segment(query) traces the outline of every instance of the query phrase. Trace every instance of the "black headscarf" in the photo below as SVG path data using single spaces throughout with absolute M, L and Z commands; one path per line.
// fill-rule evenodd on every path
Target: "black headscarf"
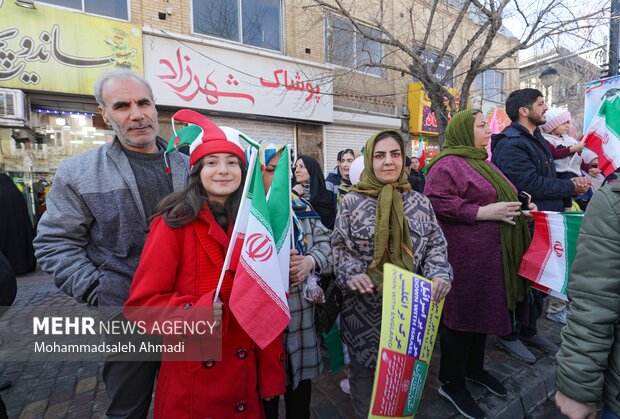
M 36 266 L 36 261 L 32 242 L 34 237 L 34 230 L 27 209 L 27 204 L 22 194 L 12 180 L 7 174 L 0 173 L 0 251 L 8 260 L 15 274 L 20 275 L 33 271 Z
M 321 221 L 328 229 L 333 230 L 336 213 L 336 202 L 335 195 L 326 188 L 324 175 L 319 164 L 314 158 L 307 156 L 301 156 L 297 158 L 302 160 L 310 176 L 309 181 L 310 196 L 309 201 L 313 208 L 321 216 Z M 293 185 L 297 184 L 295 176 Z

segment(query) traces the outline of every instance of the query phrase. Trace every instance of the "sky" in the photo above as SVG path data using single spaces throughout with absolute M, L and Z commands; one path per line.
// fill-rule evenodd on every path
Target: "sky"
M 577 36 L 559 35 L 546 39 L 534 47 L 522 52 L 520 56 L 525 57 L 548 50 L 560 45 L 572 51 L 579 51 L 593 46 L 607 43 L 609 17 L 608 10 L 601 20 L 594 22 L 596 28 L 585 28 L 579 31 Z M 609 7 L 609 0 L 560 0 L 558 5 L 552 9 L 550 16 L 559 20 L 571 19 L 571 14 L 578 17 L 583 16 L 593 11 Z M 522 11 L 528 18 L 551 2 L 559 0 L 534 1 L 528 0 L 514 0 L 511 7 L 504 19 L 504 25 L 516 38 L 521 38 L 525 32 L 526 25 L 521 15 L 517 13 L 514 7 L 514 1 L 518 1 Z

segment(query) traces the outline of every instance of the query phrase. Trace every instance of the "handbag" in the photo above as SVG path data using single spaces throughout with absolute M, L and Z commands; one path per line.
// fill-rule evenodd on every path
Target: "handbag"
M 315 328 L 318 333 L 328 333 L 332 328 L 341 310 L 343 296 L 342 291 L 336 284 L 334 275 L 330 275 L 328 276 L 322 277 L 319 283 L 325 294 L 325 303 L 315 303 Z

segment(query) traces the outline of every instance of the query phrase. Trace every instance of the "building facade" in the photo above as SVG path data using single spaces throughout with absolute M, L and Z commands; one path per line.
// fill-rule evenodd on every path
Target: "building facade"
M 573 52 L 561 47 L 555 50 L 537 54 L 521 61 L 519 70 L 520 84 L 521 88 L 530 87 L 539 89 L 545 96 L 547 103 L 552 106 L 568 110 L 571 114 L 574 129 L 573 136 L 579 137 L 583 132 L 585 93 L 587 83 L 601 78 L 601 66 L 606 62 L 607 54 L 606 46 L 600 46 L 581 51 Z M 556 69 L 559 76 L 556 82 L 547 86 L 543 85 L 540 76 L 543 71 L 549 67 Z
M 336 153 L 343 148 L 359 149 L 379 129 L 401 130 L 416 139 L 421 134 L 431 140 L 430 154 L 439 147 L 432 145 L 433 132 L 407 128 L 406 115 L 415 111 L 406 100 L 411 77 L 373 64 L 407 60 L 402 55 L 366 38 L 379 32 L 371 23 L 377 1 L 358 0 L 352 12 L 362 23 L 354 28 L 344 15 L 318 8 L 312 0 L 65 0 L 35 0 L 36 9 L 20 7 L 11 1 L 0 2 L 0 52 L 0 170 L 8 172 L 26 193 L 35 219 L 43 208 L 45 192 L 60 161 L 114 139 L 113 134 L 98 114 L 92 91 L 94 82 L 102 71 L 115 68 L 129 68 L 143 74 L 154 88 L 162 136 L 167 139 L 172 134 L 171 117 L 177 109 L 190 108 L 200 111 L 220 125 L 233 126 L 256 140 L 292 143 L 297 154 L 313 155 L 327 171 L 336 165 Z M 481 100 L 499 103 L 516 82 L 516 59 L 509 59 L 507 69 L 483 76 L 478 84 Z M 420 36 L 399 1 L 391 0 L 387 4 L 383 25 L 408 43 L 419 42 Z M 479 26 L 470 15 L 437 70 L 453 74 L 454 87 L 460 82 L 467 60 L 452 68 L 451 62 Z M 437 12 L 440 17 L 424 57 L 431 63 L 458 11 L 453 2 L 440 3 Z M 430 1 L 416 1 L 419 22 L 428 18 Z M 514 40 L 505 35 L 493 48 L 490 54 L 502 52 Z

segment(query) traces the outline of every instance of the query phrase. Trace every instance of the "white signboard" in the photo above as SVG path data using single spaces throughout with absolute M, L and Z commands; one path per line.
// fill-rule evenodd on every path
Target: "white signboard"
M 144 62 L 145 76 L 153 88 L 157 104 L 164 105 L 257 115 L 262 115 L 325 122 L 333 122 L 332 85 L 330 75 L 324 68 L 298 64 L 294 62 L 199 44 L 193 44 L 144 34 Z

